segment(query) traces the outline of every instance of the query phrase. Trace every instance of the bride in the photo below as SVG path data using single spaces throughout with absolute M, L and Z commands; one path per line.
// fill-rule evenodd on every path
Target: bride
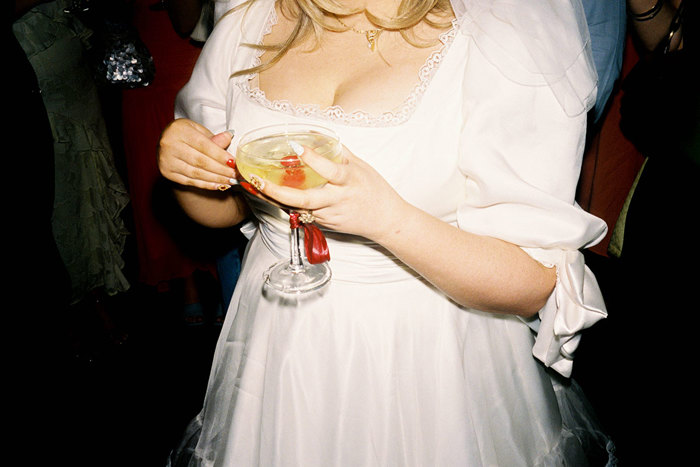
M 586 113 L 595 101 L 596 79 L 580 0 L 517 2 L 505 0 L 255 0 L 232 3 L 210 35 L 190 80 L 177 97 L 175 120 L 163 131 L 158 163 L 184 209 L 194 220 L 213 227 L 238 225 L 250 240 L 239 279 L 215 353 L 204 406 L 170 459 L 171 465 L 234 466 L 478 466 L 585 465 L 611 448 L 570 374 L 580 331 L 607 316 L 600 291 L 579 250 L 603 239 L 606 224 L 579 208 L 574 200 L 586 132 Z M 344 145 L 342 162 L 335 164 L 306 147 L 300 159 L 329 181 L 323 188 L 300 190 L 261 181 L 253 186 L 238 181 L 233 154 L 242 133 L 276 123 L 317 123 L 335 131 Z M 280 294 L 264 285 L 263 272 L 273 263 L 288 256 L 289 217 L 271 201 L 310 211 L 327 240 L 333 279 L 324 289 L 301 295 Z

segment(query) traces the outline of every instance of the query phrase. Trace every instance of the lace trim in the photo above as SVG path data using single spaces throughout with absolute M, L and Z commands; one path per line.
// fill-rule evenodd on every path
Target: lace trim
M 379 114 L 373 114 L 360 110 L 346 112 L 340 105 L 335 105 L 324 108 L 316 104 L 295 104 L 287 100 L 269 100 L 266 96 L 264 91 L 258 88 L 251 88 L 250 81 L 255 78 L 255 74 L 248 75 L 248 79 L 238 83 L 243 93 L 251 100 L 263 106 L 272 110 L 293 115 L 297 117 L 321 119 L 352 126 L 398 126 L 410 118 L 425 92 L 454 39 L 458 30 L 458 20 L 454 19 L 450 30 L 446 31 L 439 36 L 442 47 L 430 55 L 418 72 L 419 82 L 402 104 L 393 110 Z M 276 9 L 272 7 L 258 44 L 262 44 L 265 35 L 270 33 L 277 20 Z M 259 49 L 256 53 L 253 66 L 260 65 L 263 51 Z

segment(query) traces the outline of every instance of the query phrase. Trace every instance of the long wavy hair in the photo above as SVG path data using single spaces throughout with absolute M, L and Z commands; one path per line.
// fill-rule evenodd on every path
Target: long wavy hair
M 265 45 L 253 44 L 245 44 L 248 46 L 275 53 L 270 60 L 255 67 L 235 72 L 232 76 L 256 73 L 266 70 L 276 63 L 293 47 L 298 45 L 311 36 L 315 38 L 314 46 L 309 50 L 314 50 L 318 45 L 324 31 L 342 32 L 350 29 L 336 20 L 361 13 L 376 27 L 389 31 L 398 31 L 407 42 L 417 47 L 427 47 L 435 43 L 434 41 L 422 41 L 413 32 L 413 27 L 423 22 L 436 29 L 448 29 L 451 25 L 451 20 L 445 20 L 451 10 L 450 0 L 402 0 L 395 16 L 388 18 L 377 17 L 365 9 L 349 9 L 337 0 L 276 0 L 280 7 L 280 11 L 285 17 L 296 20 L 295 26 L 287 38 L 278 43 Z M 248 7 L 259 0 L 248 0 L 225 14 Z

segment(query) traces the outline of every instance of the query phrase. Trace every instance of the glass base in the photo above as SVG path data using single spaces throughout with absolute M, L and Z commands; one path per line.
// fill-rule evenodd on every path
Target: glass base
M 331 275 L 331 268 L 326 262 L 318 264 L 311 264 L 304 262 L 304 266 L 299 271 L 295 271 L 290 265 L 289 261 L 285 260 L 274 265 L 267 270 L 264 275 L 266 284 L 279 291 L 286 293 L 303 293 L 312 291 L 318 289 L 330 281 Z

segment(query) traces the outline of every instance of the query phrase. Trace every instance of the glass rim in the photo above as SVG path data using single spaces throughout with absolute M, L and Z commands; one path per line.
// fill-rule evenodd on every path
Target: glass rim
M 262 159 L 269 160 L 269 159 L 243 150 L 243 146 L 251 142 L 264 137 L 279 136 L 302 133 L 318 133 L 331 139 L 337 143 L 340 143 L 340 137 L 331 129 L 322 125 L 307 123 L 278 123 L 256 128 L 248 131 L 243 134 L 238 142 L 236 151 L 245 154 L 246 157 L 253 159 Z M 319 146 L 310 148 L 315 150 Z

